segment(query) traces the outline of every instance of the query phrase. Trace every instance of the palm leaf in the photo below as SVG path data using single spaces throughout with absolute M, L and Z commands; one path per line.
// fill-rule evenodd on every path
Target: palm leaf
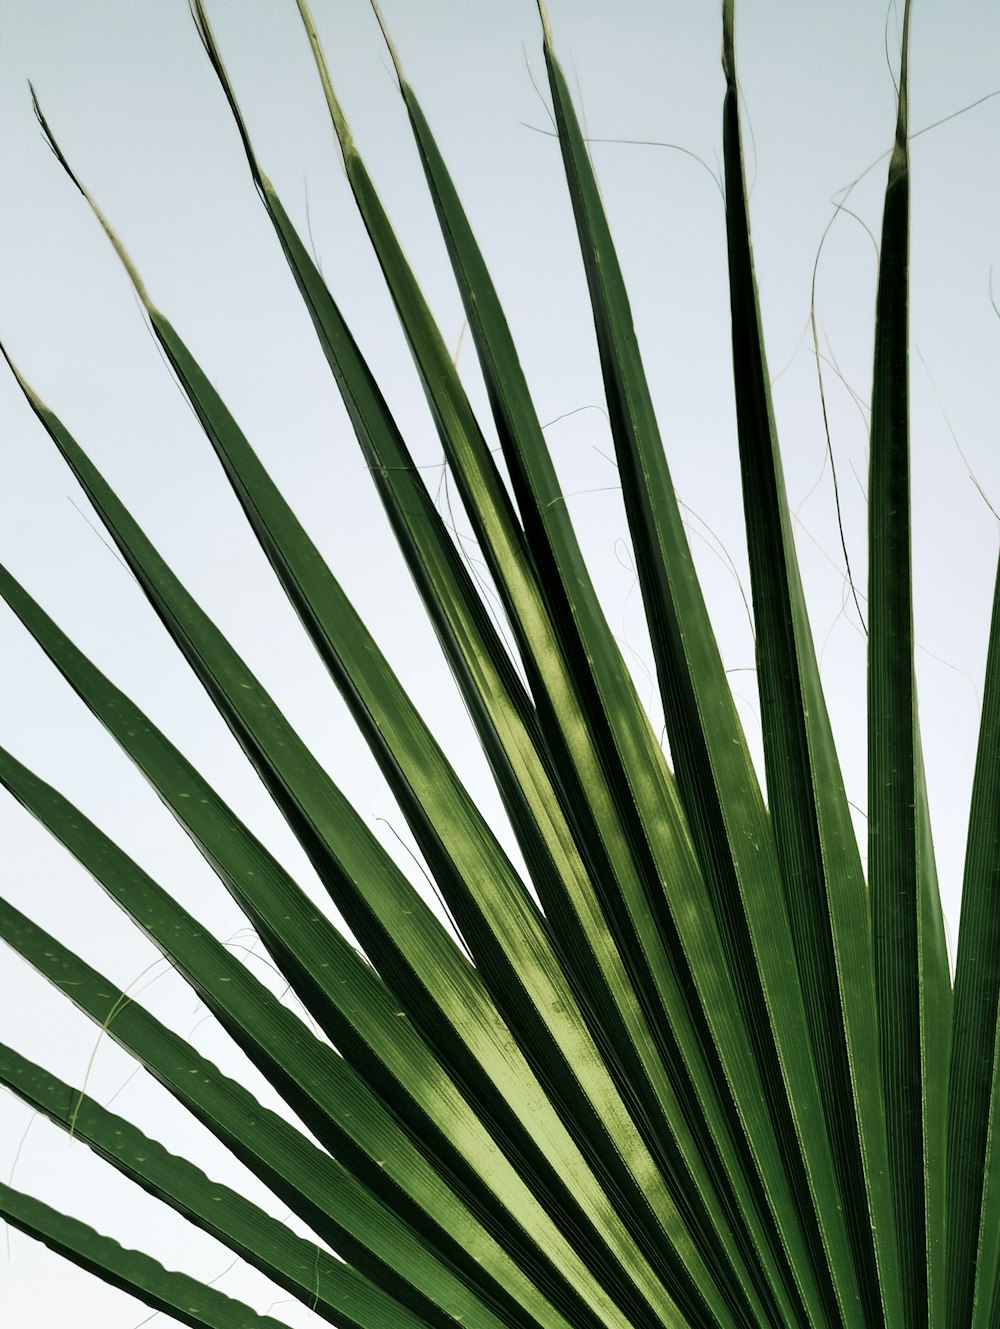
M 278 1329 L 280 1322 L 268 1316 L 259 1316 L 249 1307 L 184 1274 L 168 1270 L 144 1253 L 126 1248 L 87 1225 L 55 1210 L 30 1196 L 19 1193 L 4 1183 L 0 1183 L 0 1215 L 14 1227 L 39 1240 L 85 1269 L 92 1271 L 110 1284 L 136 1295 L 155 1309 L 170 1314 L 179 1323 L 199 1329 Z
M 996 1284 L 1000 1251 L 1000 1217 L 997 1210 L 998 1161 L 996 1146 L 996 1115 L 1000 1107 L 1000 1091 L 997 1041 L 1000 1036 L 1000 913 L 996 906 L 1000 884 L 1000 839 L 997 824 L 1000 727 L 1000 576 L 998 572 L 989 644 L 982 720 L 972 796 L 961 919 L 954 985 L 954 1018 L 950 1070 L 947 1130 L 947 1313 L 959 1323 L 988 1324 L 997 1299 Z
M 282 1099 L 288 1116 L 272 1112 L 66 946 L 0 900 L 0 936 L 139 1062 L 311 1230 L 306 1239 L 21 1054 L 0 1046 L 0 1083 L 333 1324 L 369 1329 L 465 1323 L 472 1329 L 629 1329 L 648 1326 L 892 1329 L 996 1324 L 1000 1251 L 1000 966 L 996 805 L 1000 711 L 1000 609 L 995 608 L 972 808 L 954 1008 L 930 833 L 914 684 L 909 508 L 907 3 L 895 138 L 885 199 L 876 316 L 869 502 L 869 874 L 866 882 L 812 641 L 779 453 L 751 241 L 738 100 L 733 0 L 723 0 L 723 144 L 734 382 L 762 717 L 764 781 L 755 769 L 696 573 L 599 184 L 541 0 L 542 46 L 671 756 L 668 763 L 610 627 L 567 509 L 501 301 L 430 126 L 375 4 L 471 335 L 492 421 L 480 420 L 354 138 L 306 0 L 296 0 L 347 177 L 505 621 L 498 628 L 349 324 L 260 161 L 202 0 L 191 12 L 258 195 L 335 382 L 382 504 L 484 750 L 524 865 L 515 862 L 197 357 L 152 296 L 110 221 L 74 170 L 35 100 L 47 143 L 114 247 L 152 331 L 285 595 L 386 780 L 458 935 L 445 925 L 136 521 L 91 456 L 5 353 L 15 380 L 172 642 L 219 712 L 362 949 L 358 951 L 165 733 L 72 642 L 12 572 L 0 567 L 0 593 L 55 668 L 149 782 L 210 865 L 313 1022 L 315 1033 L 79 808 L 0 747 L 0 782 L 77 860 L 169 960 Z M 187 1325 L 276 1323 L 4 1185 L 0 1213 L 19 1228 Z
M 917 719 L 914 675 L 909 504 L 908 277 L 909 197 L 907 52 L 910 10 L 906 10 L 896 136 L 890 163 L 883 218 L 873 377 L 869 523 L 869 872 L 883 1087 L 888 1127 L 890 1181 L 900 1239 L 901 1268 L 910 1321 L 932 1323 L 943 1317 L 945 1092 L 950 1032 L 951 985 L 932 846 Z
M 0 1081 L 22 1100 L 85 1143 L 130 1178 L 219 1239 L 330 1323 L 375 1323 L 419 1325 L 422 1321 L 406 1314 L 397 1301 L 368 1284 L 355 1270 L 313 1243 L 293 1235 L 284 1224 L 268 1215 L 230 1188 L 215 1183 L 190 1162 L 171 1153 L 129 1124 L 8 1048 L 0 1046 Z

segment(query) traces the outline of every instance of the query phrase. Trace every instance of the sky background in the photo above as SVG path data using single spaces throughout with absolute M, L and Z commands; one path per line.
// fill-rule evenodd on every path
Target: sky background
M 402 818 L 274 583 L 203 437 L 163 364 L 111 248 L 46 148 L 30 110 L 28 77 L 67 156 L 117 228 L 156 300 L 198 355 L 494 822 L 501 819 L 485 766 L 385 522 L 338 398 L 247 172 L 231 120 L 182 0 L 6 0 L 0 9 L 0 337 L 31 382 L 86 447 L 195 595 L 212 613 L 398 860 L 412 870 Z M 859 0 L 821 6 L 762 0 L 737 14 L 756 261 L 787 479 L 812 619 L 850 796 L 864 822 L 864 643 L 845 577 L 808 323 L 813 269 L 835 196 L 873 164 L 828 234 L 816 274 L 816 306 L 832 439 L 852 572 L 863 593 L 867 415 L 877 234 L 893 118 L 899 13 Z M 723 92 L 717 7 L 688 0 L 551 0 L 552 27 L 590 136 L 678 493 L 690 516 L 693 546 L 749 738 L 759 740 L 733 417 L 722 201 L 717 183 Z M 644 698 L 659 722 L 580 264 L 548 111 L 537 16 L 530 0 L 384 0 L 385 14 L 493 270 L 595 578 Z M 930 798 L 949 933 L 957 937 L 962 856 L 997 546 L 996 522 L 972 478 L 1000 509 L 997 390 L 1000 324 L 989 300 L 1000 204 L 996 172 L 1000 96 L 914 139 L 911 322 L 917 665 Z M 4 370 L 0 375 L 0 557 L 85 651 L 143 706 L 319 899 L 311 872 L 245 762 L 92 519 L 80 493 Z M 434 489 L 442 484 L 439 447 L 340 165 L 293 0 L 215 0 L 208 7 L 262 163 L 312 246 Z M 0 742 L 67 794 L 237 951 L 249 944 L 240 915 L 159 802 L 6 611 L 0 612 Z M 260 1085 L 186 988 L 45 832 L 5 796 L 0 801 L 4 894 L 123 986 L 141 998 L 210 1057 Z M 316 15 L 336 86 L 369 165 L 477 405 L 484 400 L 380 33 L 364 0 L 317 1 Z M 298 1326 L 314 1318 L 64 1137 L 0 1094 L 0 1176 Z M 0 1037 L 90 1092 L 279 1214 L 283 1212 L 122 1054 L 14 957 L 0 955 Z M 983 0 L 920 0 L 912 25 L 911 126 L 919 131 L 998 89 L 1000 10 Z M 133 1329 L 149 1312 L 14 1232 L 0 1235 L 0 1319 L 22 1328 Z

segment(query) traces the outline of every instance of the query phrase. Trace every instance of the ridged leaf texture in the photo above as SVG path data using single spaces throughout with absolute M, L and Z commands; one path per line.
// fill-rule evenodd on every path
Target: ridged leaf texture
M 260 161 L 203 0 L 191 0 L 192 21 L 218 83 L 219 105 L 337 387 L 371 478 L 484 752 L 519 851 L 517 864 L 189 345 L 162 309 L 35 101 L 48 146 L 113 246 L 162 352 L 304 632 L 382 771 L 456 933 L 444 925 L 238 651 L 184 586 L 79 440 L 5 351 L 9 371 L 177 650 L 224 720 L 357 942 L 349 940 L 164 732 L 77 647 L 11 569 L 0 568 L 0 594 L 67 684 L 149 782 L 216 874 L 298 1003 L 299 1016 L 63 794 L 0 748 L 0 784 L 67 849 L 161 952 L 286 1104 L 279 1115 L 13 905 L 0 901 L 1 937 L 158 1081 L 309 1229 L 306 1238 L 17 1051 L 0 1046 L 0 1081 L 27 1104 L 330 1323 L 352 1329 L 647 1329 L 994 1329 L 1000 1322 L 1000 579 L 993 613 L 954 983 L 949 967 L 928 816 L 913 661 L 908 364 L 908 2 L 879 254 L 869 474 L 868 846 L 858 846 L 823 691 L 783 476 L 751 241 L 732 0 L 723 3 L 723 163 L 733 376 L 761 711 L 763 773 L 753 761 L 703 596 L 595 169 L 542 0 L 539 31 L 553 117 L 593 320 L 595 343 L 669 754 L 644 707 L 585 562 L 500 298 L 442 154 L 375 3 L 474 349 L 490 419 L 478 415 L 352 133 L 306 0 L 296 2 L 346 175 L 492 588 L 488 596 L 441 512 L 349 322 Z M 3 1184 L 0 1217 L 182 1324 L 224 1327 L 278 1323 Z

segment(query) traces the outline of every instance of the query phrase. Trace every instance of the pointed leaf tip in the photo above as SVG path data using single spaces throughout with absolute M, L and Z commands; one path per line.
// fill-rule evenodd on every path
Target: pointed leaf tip
M 134 264 L 116 232 L 99 206 L 69 163 L 43 113 L 33 86 L 29 83 L 34 111 L 48 145 L 66 174 L 84 198 L 119 257 L 139 298 L 148 311 L 152 311 L 155 307 Z
M 396 46 L 390 33 L 378 0 L 370 0 L 372 10 L 380 28 L 382 36 L 391 59 L 400 85 L 404 85 L 406 81 L 404 77 L 401 60 Z
M 346 116 L 335 93 L 324 53 L 312 13 L 306 0 L 296 0 L 300 16 L 308 38 L 336 135 L 345 159 L 353 149 L 353 140 Z
M 537 5 L 540 19 L 543 31 L 543 39 L 546 45 L 551 47 L 553 42 L 551 26 L 546 5 L 545 0 L 537 0 Z

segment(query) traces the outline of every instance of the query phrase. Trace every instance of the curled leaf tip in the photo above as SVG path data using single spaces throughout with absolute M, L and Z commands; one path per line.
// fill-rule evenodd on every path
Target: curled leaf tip
M 321 82 L 331 119 L 342 153 L 346 156 L 353 151 L 353 140 L 348 122 L 334 90 L 328 67 L 316 26 L 307 0 L 297 0 L 298 10 L 307 35 Z
M 43 133 L 47 145 L 79 192 L 87 198 L 87 194 L 82 184 L 72 169 L 58 144 L 43 112 L 34 86 L 29 79 L 28 84 L 34 113 Z
M 370 0 L 372 10 L 380 28 L 382 36 L 394 67 L 398 81 L 402 86 L 405 82 L 400 56 L 397 48 L 391 36 L 378 0 Z
M 246 156 L 255 185 L 259 189 L 264 189 L 263 180 L 249 136 L 249 132 L 220 52 L 210 23 L 201 0 L 189 0 L 189 7 L 199 37 L 228 103 Z
M 203 45 L 208 49 L 211 38 L 210 27 L 201 0 L 188 0 L 189 10 Z
M 106 216 L 70 165 L 43 113 L 33 86 L 29 83 L 34 111 L 49 147 L 66 174 L 84 198 L 119 257 L 140 299 L 147 310 L 152 311 L 154 307 L 138 271 Z

